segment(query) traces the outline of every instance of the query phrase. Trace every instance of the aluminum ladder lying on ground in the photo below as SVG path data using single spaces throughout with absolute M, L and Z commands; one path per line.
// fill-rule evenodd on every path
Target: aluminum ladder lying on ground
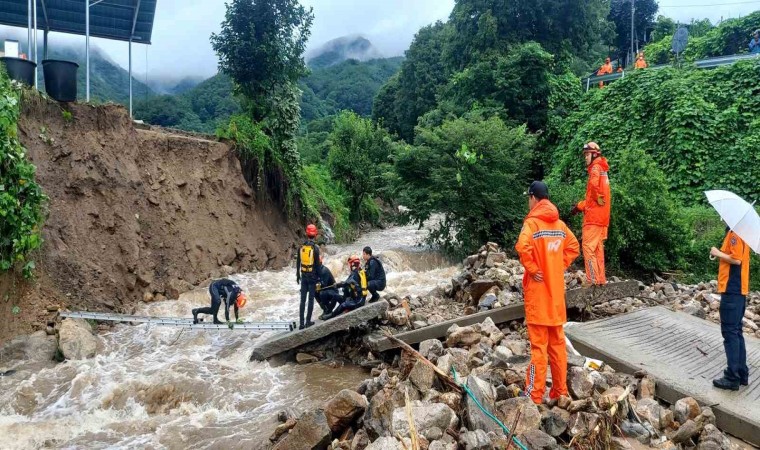
M 229 329 L 227 324 L 221 324 L 203 323 L 193 324 L 193 319 L 189 318 L 165 317 L 142 316 L 108 313 L 103 313 L 80 311 L 68 312 L 70 311 L 62 311 L 58 314 L 64 318 L 75 318 L 108 321 L 138 323 L 146 323 L 183 328 L 198 329 Z M 243 323 L 234 323 L 232 329 L 239 330 L 271 331 L 274 330 L 291 331 L 295 329 L 295 322 L 245 322 Z

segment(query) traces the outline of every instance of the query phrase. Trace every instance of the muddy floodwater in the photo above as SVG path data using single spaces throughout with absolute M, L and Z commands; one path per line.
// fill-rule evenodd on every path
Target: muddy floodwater
M 277 412 L 286 408 L 305 410 L 319 405 L 343 388 L 355 388 L 369 374 L 357 367 L 345 366 L 333 368 L 319 363 L 302 366 L 287 364 L 275 368 L 267 362 L 250 362 L 251 347 L 268 336 L 259 332 L 182 330 L 146 324 L 136 326 L 118 325 L 109 332 L 100 334 L 101 343 L 97 356 L 88 360 L 26 365 L 21 360 L 11 364 L 16 374 L 0 378 L 0 449 L 60 448 L 71 449 L 145 448 L 149 449 L 254 448 L 266 440 L 276 424 Z M 418 245 L 427 233 L 414 227 L 394 227 L 368 233 L 352 245 L 326 247 L 326 262 L 338 280 L 346 276 L 345 260 L 352 253 L 360 254 L 362 246 L 369 245 L 386 261 L 388 290 L 401 295 L 422 295 L 439 285 L 445 285 L 457 269 L 439 255 Z M 298 288 L 293 267 L 285 270 L 233 275 L 249 294 L 249 302 L 240 314 L 246 321 L 298 321 Z M 188 317 L 192 308 L 209 305 L 208 293 L 201 289 L 177 300 L 143 305 L 135 313 L 142 315 Z M 315 317 L 322 312 L 315 305 Z

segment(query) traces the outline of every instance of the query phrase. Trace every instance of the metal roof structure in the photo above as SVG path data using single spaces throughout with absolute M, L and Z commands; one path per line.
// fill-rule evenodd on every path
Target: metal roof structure
M 157 0 L 90 0 L 89 13 L 89 36 L 113 40 L 130 41 L 150 45 Z M 86 35 L 87 9 L 87 0 L 37 0 L 37 22 L 40 28 L 46 31 L 59 32 L 71 34 Z M 0 24 L 26 28 L 28 24 L 28 0 L 0 0 Z
M 132 42 L 150 45 L 156 8 L 158 0 L 0 0 L 0 25 L 4 25 L 27 28 L 30 58 L 38 64 L 37 45 L 37 31 L 39 23 L 44 31 L 44 58 L 47 54 L 47 38 L 50 31 L 86 36 L 86 100 L 90 101 L 90 69 L 89 64 L 90 36 L 113 40 L 129 42 L 129 111 L 132 115 Z M 35 86 L 38 79 L 35 67 Z

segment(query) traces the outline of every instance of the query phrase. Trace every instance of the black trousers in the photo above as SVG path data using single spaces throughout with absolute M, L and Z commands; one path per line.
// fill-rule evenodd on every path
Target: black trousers
M 321 308 L 326 315 L 332 312 L 337 304 L 340 304 L 343 298 L 337 289 L 327 289 L 320 291 L 317 295 L 317 300 Z
M 370 302 L 378 301 L 379 297 L 378 291 L 382 291 L 385 289 L 386 285 L 385 281 L 379 280 L 373 280 L 368 282 L 368 290 L 371 295 Z
M 221 293 L 219 291 L 216 285 L 213 282 L 209 287 L 209 292 L 211 296 L 211 307 L 199 308 L 196 311 L 197 314 L 209 314 L 213 316 L 215 323 L 220 322 L 217 316 L 222 303 Z M 238 308 L 236 303 L 234 305 L 235 315 L 237 318 L 238 314 Z
M 746 305 L 746 296 L 735 294 L 722 294 L 719 310 L 721 325 L 721 329 L 727 361 L 727 367 L 724 373 L 725 378 L 733 382 L 747 381 L 749 371 L 746 362 L 746 351 L 745 342 L 742 329 L 742 318 L 744 317 Z
M 306 277 L 302 277 L 301 280 L 300 301 L 299 314 L 300 325 L 303 326 L 311 321 L 313 310 L 316 293 L 316 287 L 317 281 Z M 303 316 L 306 308 L 306 316 Z M 308 299 L 308 309 L 307 306 L 307 297 Z

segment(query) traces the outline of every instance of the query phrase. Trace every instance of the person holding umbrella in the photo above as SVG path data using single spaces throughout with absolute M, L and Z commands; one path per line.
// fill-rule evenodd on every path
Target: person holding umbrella
M 748 385 L 749 370 L 746 361 L 745 341 L 742 332 L 742 320 L 745 314 L 746 300 L 749 290 L 749 277 L 750 249 L 760 250 L 760 217 L 751 205 L 736 195 L 726 191 L 707 191 L 706 195 L 710 203 L 719 213 L 728 226 L 721 248 L 711 247 L 710 258 L 719 260 L 718 281 L 718 291 L 721 295 L 719 310 L 722 334 L 728 367 L 724 370 L 723 377 L 713 380 L 713 384 L 716 388 L 735 391 L 742 385 Z

